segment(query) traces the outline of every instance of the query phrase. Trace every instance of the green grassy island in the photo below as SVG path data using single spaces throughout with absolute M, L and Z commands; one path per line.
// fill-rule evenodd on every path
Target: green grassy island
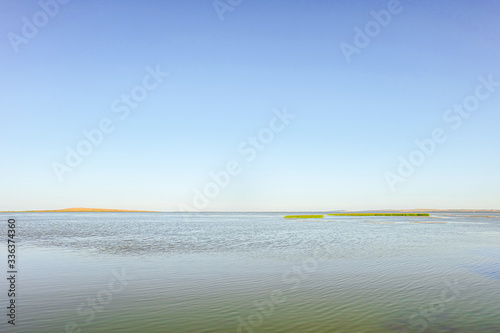
M 336 213 L 334 214 L 326 214 L 329 216 L 431 216 L 427 213 Z
M 283 218 L 298 218 L 302 219 L 315 218 L 322 218 L 325 216 L 321 215 L 288 215 Z

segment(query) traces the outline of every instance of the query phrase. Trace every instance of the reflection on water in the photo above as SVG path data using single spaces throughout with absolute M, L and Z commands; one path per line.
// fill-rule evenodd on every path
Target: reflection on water
M 244 332 L 500 332 L 498 310 L 500 306 L 500 214 L 435 214 L 429 217 L 331 217 L 316 221 L 284 220 L 282 214 L 260 213 L 23 213 L 15 216 L 18 226 L 20 281 L 18 331 L 29 332 Z M 122 273 L 132 278 L 121 285 L 117 276 Z M 0 250 L 6 254 L 6 243 L 2 240 Z M 0 232 L 6 234 L 6 226 L 1 223 Z M 13 216 L 0 214 L 4 220 Z

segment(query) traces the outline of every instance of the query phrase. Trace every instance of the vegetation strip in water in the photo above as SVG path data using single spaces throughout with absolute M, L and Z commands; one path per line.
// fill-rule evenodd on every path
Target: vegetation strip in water
M 429 216 L 429 214 L 425 213 L 340 213 L 336 214 L 326 214 L 329 216 Z
M 288 215 L 283 218 L 300 218 L 304 219 L 311 218 L 322 218 L 325 216 L 321 215 Z

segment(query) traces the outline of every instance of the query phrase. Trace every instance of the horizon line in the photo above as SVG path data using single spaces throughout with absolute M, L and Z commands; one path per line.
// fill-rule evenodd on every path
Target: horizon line
M 344 210 L 340 209 L 332 210 L 277 210 L 255 211 L 233 211 L 229 210 L 225 211 L 217 210 L 211 211 L 207 210 L 181 211 L 169 211 L 147 210 L 125 209 L 94 208 L 75 207 L 74 208 L 52 209 L 22 210 L 10 210 L 0 211 L 0 213 L 27 213 L 31 212 L 35 213 L 50 212 L 113 212 L 158 213 L 288 213 L 288 212 L 292 213 L 325 212 L 356 212 L 379 211 L 396 211 L 400 212 L 407 211 L 445 212 L 450 211 L 472 212 L 476 211 L 495 212 L 500 212 L 500 209 L 472 209 L 460 208 L 446 209 L 424 208 L 387 209 L 373 209 L 351 210 Z

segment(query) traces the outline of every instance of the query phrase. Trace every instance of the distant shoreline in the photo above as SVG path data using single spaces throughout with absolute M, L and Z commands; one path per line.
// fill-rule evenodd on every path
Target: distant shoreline
M 149 213 L 160 212 L 162 211 L 157 211 L 135 210 L 113 209 L 88 208 L 66 208 L 68 209 L 46 210 L 36 210 L 14 211 L 1 211 L 1 213 L 22 213 L 33 212 L 37 213 L 50 212 L 50 213 L 57 212 L 147 212 Z
M 91 208 L 67 208 L 63 209 L 34 210 L 12 211 L 0 211 L 0 213 L 41 213 L 48 212 L 46 213 L 69 212 L 124 212 L 147 213 L 295 213 L 300 213 L 309 214 L 314 212 L 302 211 L 198 211 L 200 212 L 162 211 L 137 210 L 117 209 Z M 500 213 L 500 209 L 410 209 L 392 210 L 371 210 L 349 211 L 345 210 L 325 211 L 323 214 L 333 215 L 331 214 L 360 214 L 369 213 L 371 214 L 376 213 L 380 214 L 385 213 L 410 213 L 408 212 L 417 213 Z

